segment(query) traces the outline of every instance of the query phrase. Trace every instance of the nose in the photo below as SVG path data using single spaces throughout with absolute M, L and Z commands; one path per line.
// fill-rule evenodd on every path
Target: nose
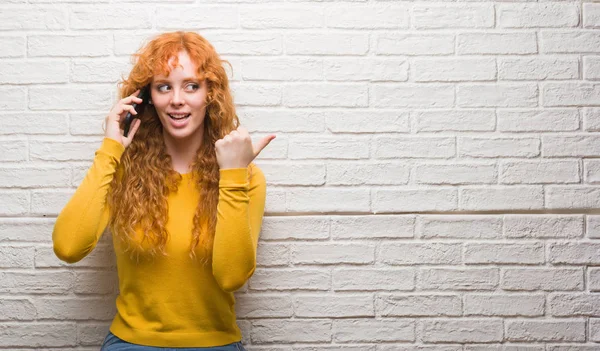
M 171 102 L 172 105 L 179 106 L 183 104 L 184 103 L 182 95 L 176 88 L 175 90 L 174 88 L 172 97 Z

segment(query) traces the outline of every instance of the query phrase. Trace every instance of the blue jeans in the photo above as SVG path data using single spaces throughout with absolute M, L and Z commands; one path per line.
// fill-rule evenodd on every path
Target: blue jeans
M 125 341 L 119 338 L 110 331 L 104 340 L 100 351 L 246 351 L 241 342 L 236 342 L 225 345 L 212 347 L 172 348 L 156 347 L 133 344 Z

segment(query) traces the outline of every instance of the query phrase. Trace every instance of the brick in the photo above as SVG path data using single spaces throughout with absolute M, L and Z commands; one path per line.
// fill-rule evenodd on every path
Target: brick
M 192 28 L 205 29 L 209 28 L 230 29 L 234 29 L 238 27 L 238 19 L 239 15 L 236 7 L 226 6 L 196 6 L 180 5 L 178 6 L 157 6 L 152 21 L 158 29 L 171 29 L 178 30 L 183 27 L 188 28 Z
M 566 156 L 567 157 L 583 157 L 600 155 L 600 147 L 597 143 L 600 139 L 600 137 L 593 135 L 566 135 L 564 136 L 542 136 L 542 154 L 546 157 Z
M 586 224 L 585 228 L 586 232 L 586 237 L 596 239 L 600 238 L 600 216 L 596 215 L 586 215 Z
M 29 89 L 29 98 L 28 107 L 32 110 L 47 110 L 49 109 L 62 110 L 70 109 L 81 110 L 83 105 L 87 109 L 104 109 L 108 112 L 112 103 L 112 96 L 110 90 L 105 87 L 74 87 L 66 86 L 54 87 L 49 91 L 48 87 L 34 86 Z
M 557 161 L 559 160 L 541 160 L 539 161 L 509 161 L 500 163 L 499 181 L 503 184 L 545 184 L 568 183 L 580 183 L 580 170 L 579 161 L 575 160 Z
M 582 268 L 535 268 L 507 268 L 502 271 L 501 286 L 502 290 L 517 291 L 533 291 L 537 290 L 548 291 L 564 291 L 583 290 L 584 282 L 584 275 Z
M 580 319 L 563 319 L 559 320 L 533 320 L 529 321 L 519 320 L 511 321 L 509 320 L 505 321 L 506 327 L 505 339 L 510 341 L 545 342 L 564 342 L 568 341 L 577 342 L 581 342 L 585 341 L 585 321 Z
M 579 61 L 577 57 L 568 58 L 558 57 L 542 57 L 526 58 L 499 58 L 498 63 L 498 79 L 503 80 L 554 80 L 579 79 Z
M 539 156 L 540 152 L 540 139 L 532 137 L 459 137 L 458 144 L 458 152 L 461 157 L 485 157 L 489 158 L 504 157 L 532 157 Z
M 250 84 L 239 83 L 231 85 L 231 90 L 236 99 L 236 103 L 242 106 L 274 106 L 282 104 L 282 89 L 280 86 L 261 84 Z
M 70 182 L 70 169 L 64 165 L 54 166 L 43 166 L 28 165 L 24 166 L 6 166 L 0 167 L 0 183 L 4 187 L 61 187 L 68 186 Z
M 454 137 L 407 136 L 399 137 L 375 137 L 372 142 L 372 149 L 371 156 L 378 159 L 401 158 L 450 158 L 455 156 L 456 141 Z
M 391 189 L 381 190 L 377 189 L 372 192 L 372 203 L 371 207 L 374 213 L 391 211 L 398 212 L 403 211 L 407 212 L 420 211 L 443 211 L 456 210 L 458 207 L 458 195 L 456 189 L 444 188 L 435 189 L 419 188 L 410 188 L 401 190 Z
M 236 311 L 236 316 L 239 318 L 265 318 L 292 317 L 294 311 L 291 297 L 280 294 L 237 294 L 235 307 Z
M 383 4 L 377 6 L 373 6 L 358 4 L 343 4 L 333 4 L 325 8 L 324 24 L 329 28 L 354 29 L 378 29 L 382 28 L 391 29 L 409 29 L 410 10 L 409 6 L 403 6 Z
M 532 54 L 537 53 L 537 39 L 535 33 L 500 32 L 498 33 L 459 33 L 457 36 L 457 53 L 461 55 L 477 54 L 481 54 L 485 55 L 490 54 L 504 55 L 511 54 Z
M 63 346 L 73 346 L 77 345 L 76 323 L 55 322 L 55 321 L 46 323 L 5 323 L 0 326 L 0 344 L 4 347 L 62 347 L 59 349 L 64 350 Z
M 462 263 L 461 257 L 462 245 L 454 243 L 429 243 L 392 243 L 382 246 L 379 251 L 377 257 L 378 261 L 388 265 L 456 265 Z
M 103 29 L 116 29 L 121 30 L 130 29 L 148 29 L 152 28 L 152 8 L 141 5 L 137 5 L 133 6 L 129 5 L 108 6 L 100 5 L 90 5 L 92 6 L 70 8 L 69 16 L 71 29 L 81 30 L 92 29 L 96 30 Z M 161 10 L 156 12 L 161 15 Z M 188 13 L 182 11 L 182 15 Z
M 34 246 L 18 246 L 12 245 L 10 246 L 0 246 L 0 268 L 33 268 L 34 264 L 33 260 L 34 250 Z
M 553 109 L 536 110 L 518 109 L 505 110 L 501 109 L 497 110 L 497 127 L 498 131 L 515 132 L 536 132 L 553 131 L 557 132 L 562 131 L 574 131 L 579 130 L 580 118 L 578 109 Z
M 2 52 L 0 52 L 0 57 L 5 58 L 11 58 L 24 57 L 25 54 L 26 40 L 25 36 L 0 36 L 0 47 L 2 47 Z
M 332 338 L 332 321 L 320 319 L 292 320 L 288 320 L 283 324 L 279 318 L 274 320 L 258 320 L 252 321 L 251 336 L 252 342 L 257 344 L 279 342 L 279 343 L 308 342 L 330 342 Z M 302 333 L 298 333 L 298 330 L 302 330 Z
M 588 106 L 600 104 L 600 84 L 583 82 L 574 83 L 566 82 L 564 83 L 551 83 L 545 84 L 542 90 L 544 106 L 552 107 L 557 106 Z
M 503 324 L 502 320 L 497 318 L 483 319 L 459 319 L 434 320 L 424 320 L 422 323 L 422 339 L 426 342 L 456 342 L 467 343 L 503 341 Z
M 27 89 L 24 87 L 18 87 L 12 86 L 8 88 L 4 87 L 0 87 L 0 93 L 3 97 L 3 99 L 0 99 L 0 108 L 3 112 L 5 111 L 20 110 L 20 111 L 25 109 L 27 98 Z
M 54 134 L 59 135 L 68 133 L 68 124 L 66 114 L 62 113 L 40 112 L 29 112 L 21 113 L 9 112 L 7 113 L 0 114 L 0 119 L 2 119 L 2 124 L 0 124 L 0 134 L 5 134 L 9 135 L 14 134 Z
M 53 272 L 47 271 L 29 272 L 24 271 L 20 272 L 0 272 L 0 293 L 21 294 L 63 294 L 71 291 L 74 283 L 75 276 L 74 272 L 64 271 L 57 271 Z
M 454 53 L 455 39 L 454 35 L 441 33 L 431 34 L 382 33 L 375 36 L 374 52 L 378 55 L 405 55 L 409 56 L 414 55 L 449 55 Z
M 367 114 L 363 111 L 349 111 L 335 111 L 335 113 L 325 113 L 325 125 L 328 130 L 335 133 L 365 133 L 369 132 L 373 133 L 384 132 L 410 132 L 409 119 L 409 113 L 405 111 L 397 111 L 393 110 L 389 111 L 371 111 Z
M 222 55 L 250 55 L 254 56 L 275 55 L 280 56 L 283 52 L 284 45 L 283 41 L 283 37 L 281 33 L 261 33 L 254 31 L 251 33 L 220 33 L 214 36 L 208 34 L 204 36 L 215 48 L 218 53 Z M 295 40 L 287 40 L 284 47 L 288 49 L 288 41 L 291 45 Z M 311 38 L 304 38 L 303 45 Z M 176 8 L 175 12 L 180 13 L 182 9 Z M 295 48 L 300 51 L 300 45 Z M 318 45 L 318 41 L 312 44 Z
M 418 236 L 423 239 L 498 239 L 502 237 L 502 218 L 498 216 L 464 215 L 426 215 L 418 217 Z
M 28 143 L 27 139 L 7 139 L 5 140 L 0 140 L 0 161 L 9 162 L 28 161 Z
M 365 216 L 331 216 L 330 232 L 333 239 L 369 239 L 392 238 L 409 238 L 414 237 L 415 223 L 415 217 L 410 215 L 378 215 L 376 216 L 369 215 Z
M 366 319 L 338 319 L 333 321 L 333 329 L 332 327 L 333 339 L 336 342 L 376 342 L 378 343 L 396 341 L 415 341 L 415 320 L 391 319 L 380 320 Z
M 600 4 L 594 3 L 583 3 L 583 28 L 600 28 Z
M 288 266 L 290 263 L 290 249 L 289 245 L 284 245 L 275 243 L 265 242 L 259 242 L 257 250 L 257 265 L 262 267 L 283 266 Z
M 29 57 L 76 57 L 80 56 L 93 57 L 109 56 L 112 49 L 112 36 L 106 35 L 32 35 L 28 36 L 28 41 L 27 52 Z M 44 91 L 49 88 L 43 87 Z
M 4 11 L 0 12 L 0 30 L 37 30 L 48 31 L 63 30 L 67 28 L 67 13 L 60 8 L 58 8 L 27 6 L 29 7 L 13 7 Z
M 275 58 L 260 58 L 262 59 L 248 58 L 243 60 L 239 69 L 244 80 L 259 81 L 302 81 L 323 80 L 324 63 L 322 59 L 316 58 L 277 57 Z M 294 113 L 292 111 L 286 113 Z
M 549 262 L 553 264 L 600 264 L 600 243 L 580 242 L 552 242 L 548 244 L 548 254 Z
M 568 209 L 578 209 L 597 208 L 600 204 L 598 196 L 600 195 L 597 190 L 597 187 L 587 186 L 549 186 L 546 189 L 546 207 L 549 209 L 555 209 L 559 208 Z
M 325 84 L 305 83 L 300 83 L 292 85 L 283 85 L 283 102 L 285 106 L 292 107 L 367 107 L 369 104 L 368 86 L 344 83 L 329 83 Z
M 418 283 L 418 288 L 424 290 L 454 290 L 458 291 L 481 290 L 495 290 L 499 283 L 499 273 L 497 268 L 468 268 L 464 269 L 456 268 L 422 268 L 419 270 Z
M 553 3 L 500 4 L 497 9 L 497 18 L 498 26 L 504 28 L 525 28 L 548 27 L 576 27 L 579 23 L 579 6 L 571 3 L 563 3 L 551 2 Z
M 545 263 L 544 250 L 544 243 L 464 243 L 464 260 L 465 264 L 541 264 Z
M 331 272 L 321 269 L 311 269 L 305 268 L 301 269 L 293 268 L 262 268 L 256 270 L 249 282 L 249 286 L 251 290 L 329 290 L 331 283 Z
M 584 225 L 582 215 L 512 215 L 504 215 L 504 233 L 507 238 L 534 238 L 538 239 L 553 238 L 568 238 L 573 239 L 582 237 Z
M 464 296 L 464 313 L 468 316 L 501 316 L 524 317 L 543 316 L 545 312 L 545 296 L 542 294 L 531 295 L 527 294 L 494 295 L 490 294 L 468 294 Z
M 428 294 L 377 294 L 375 307 L 378 315 L 385 317 L 421 317 L 460 316 L 462 313 L 462 304 L 460 296 L 456 295 Z
M 422 83 L 420 84 L 384 85 L 375 85 L 372 87 L 371 106 L 381 108 L 437 108 L 452 107 L 454 104 L 454 87 L 448 84 L 439 84 L 434 85 Z
M 368 264 L 374 262 L 375 250 L 375 246 L 371 245 L 336 243 L 337 244 L 323 243 L 314 244 L 308 243 L 301 243 L 292 245 L 291 250 L 291 261 L 294 265 L 309 264 L 313 265 L 342 264 Z
M 596 80 L 600 79 L 600 56 L 584 56 L 583 61 L 583 75 L 584 79 L 589 80 Z
M 485 110 L 476 110 L 463 109 L 459 110 L 442 110 L 428 111 L 426 110 L 410 112 L 415 124 L 416 132 L 454 131 L 476 131 L 480 132 L 487 131 L 494 131 L 496 124 L 496 117 L 493 111 Z
M 461 107 L 530 107 L 534 107 L 538 105 L 538 88 L 536 84 L 524 84 L 503 83 L 499 84 L 476 84 L 462 85 L 457 87 L 457 105 Z
M 325 177 L 327 173 L 325 163 L 304 163 L 300 164 L 296 163 L 289 163 L 287 164 L 282 162 L 272 163 L 262 163 L 256 163 L 264 173 L 267 180 L 267 184 L 280 185 L 325 185 Z
M 418 29 L 428 29 L 467 28 L 490 28 L 494 26 L 494 9 L 492 4 L 455 4 L 446 3 L 438 4 L 414 5 L 412 10 L 413 20 L 413 26 Z
M 549 311 L 552 316 L 563 317 L 586 316 L 600 316 L 600 301 L 596 296 L 582 293 L 556 293 L 550 295 L 548 298 Z
M 540 52 L 545 53 L 596 53 L 600 52 L 600 46 L 598 46 L 598 42 L 600 42 L 600 35 L 597 31 L 575 30 L 560 31 L 540 31 L 539 35 L 540 47 Z
M 112 320 L 116 312 L 115 302 L 113 298 L 86 298 L 78 297 L 77 299 L 67 298 L 45 297 L 40 297 L 33 301 L 38 314 L 37 319 L 56 319 L 79 320 Z
M 36 310 L 30 299 L 26 298 L 3 298 L 0 302 L 0 320 L 8 321 L 31 320 L 35 319 L 36 315 Z
M 291 5 L 293 6 L 279 6 L 275 7 L 269 6 L 263 6 L 241 7 L 239 12 L 240 24 L 241 28 L 261 29 L 284 28 L 307 28 L 322 27 L 324 23 L 323 9 L 319 8 Z
M 374 185 L 384 185 L 407 184 L 409 180 L 410 167 L 404 164 L 396 163 L 373 163 L 375 164 L 350 163 L 352 164 L 339 162 L 331 163 L 326 164 L 326 180 L 327 184 L 338 185 L 361 185 L 365 184 Z
M 288 34 L 283 37 L 283 44 L 285 51 L 288 55 L 365 55 L 369 50 L 369 37 L 367 33 L 338 33 L 334 32 L 324 33 L 312 33 L 296 33 Z M 334 100 L 333 96 L 327 96 Z
M 325 132 L 325 119 L 327 112 L 317 111 L 297 111 L 291 110 L 282 115 L 280 111 L 247 107 L 243 110 L 244 116 L 240 117 L 242 124 L 247 128 L 250 133 L 255 132 L 263 132 L 267 133 L 278 132 Z
M 289 158 L 294 159 L 365 159 L 369 157 L 369 140 L 365 138 L 349 137 L 330 137 L 323 136 L 319 137 L 297 137 L 290 140 L 289 147 Z
M 490 81 L 496 79 L 496 61 L 492 58 L 456 58 L 440 59 L 436 58 L 432 59 L 415 59 L 411 66 L 411 76 L 414 81 L 421 82 L 450 82 L 473 81 Z
M 467 210 L 518 210 L 523 210 L 540 209 L 544 208 L 544 195 L 541 187 L 533 186 L 491 186 L 489 187 L 477 187 L 461 189 L 460 198 L 460 208 Z
M 286 206 L 288 211 L 303 211 L 338 212 L 355 211 L 366 212 L 370 210 L 370 193 L 369 189 L 350 189 L 332 188 L 308 188 L 298 189 L 292 188 L 286 192 Z M 335 197 L 336 203 L 330 200 Z
M 419 184 L 457 185 L 464 184 L 493 184 L 497 183 L 497 166 L 494 164 L 475 163 L 471 162 L 467 163 L 463 162 L 460 163 L 454 162 L 451 164 L 439 164 L 435 163 L 417 164 L 414 169 L 414 179 Z
M 340 57 L 338 58 L 328 58 L 324 61 L 323 68 L 323 78 L 328 81 L 342 81 L 346 82 L 351 81 L 392 82 L 403 82 L 408 80 L 409 64 L 408 60 L 402 59 L 380 58 L 348 58 Z M 352 113 L 352 111 L 336 111 L 336 113 Z M 384 113 L 387 111 L 370 111 L 370 113 Z M 308 72 L 302 72 L 305 77 Z M 320 75 L 318 79 L 322 79 Z
M 325 317 L 341 318 L 350 317 L 375 317 L 373 295 L 368 294 L 352 295 L 297 295 L 293 297 L 295 316 L 300 317 L 314 318 Z
M 333 289 L 336 291 L 363 291 L 386 290 L 414 290 L 415 273 L 413 269 L 407 268 L 390 269 L 386 268 L 339 268 L 333 270 Z
M 325 239 L 329 238 L 329 219 L 321 216 L 303 216 L 295 217 L 293 216 L 277 217 L 265 216 L 261 228 L 261 240 L 276 240 L 299 239 L 306 240 Z

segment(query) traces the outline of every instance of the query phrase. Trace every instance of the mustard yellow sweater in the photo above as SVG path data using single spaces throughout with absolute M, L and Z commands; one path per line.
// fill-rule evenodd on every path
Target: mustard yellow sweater
M 220 169 L 218 213 L 212 260 L 212 270 L 194 262 L 188 255 L 193 223 L 193 217 L 199 198 L 199 193 L 192 182 L 190 174 L 184 174 L 177 192 L 168 196 L 169 215 L 166 227 L 170 236 L 167 246 L 168 257 L 157 256 L 157 260 L 132 260 L 120 241 L 113 235 L 113 245 L 116 256 L 119 281 L 119 294 L 116 300 L 117 312 L 110 327 L 111 332 L 123 340 L 136 344 L 160 347 L 205 347 L 223 345 L 241 340 L 241 332 L 236 323 L 233 292 L 241 287 L 253 275 L 256 265 L 256 251 L 264 210 L 266 187 L 264 175 L 256 165 L 251 164 L 253 175 L 249 183 L 247 168 Z M 101 147 L 96 151 L 93 163 L 85 177 L 73 196 L 57 218 L 53 233 L 54 252 L 60 259 L 70 263 L 78 262 L 92 251 L 108 224 L 110 213 L 106 200 L 107 192 L 125 148 L 114 139 L 104 138 Z

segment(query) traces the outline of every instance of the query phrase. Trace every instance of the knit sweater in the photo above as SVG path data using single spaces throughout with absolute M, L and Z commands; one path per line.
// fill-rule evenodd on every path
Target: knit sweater
M 113 245 L 116 257 L 119 282 L 119 293 L 116 299 L 117 311 L 109 330 L 121 339 L 135 344 L 160 347 L 204 347 L 224 345 L 241 340 L 241 332 L 236 323 L 234 291 L 242 287 L 254 272 L 256 265 L 256 250 L 263 216 L 266 193 L 266 183 L 263 172 L 255 165 L 251 164 L 253 176 L 248 182 L 248 170 L 244 168 L 220 169 L 217 219 L 212 258 L 212 267 L 206 268 L 189 257 L 194 213 L 200 198 L 191 174 L 183 174 L 177 190 L 168 195 L 168 220 L 165 226 L 170 236 L 166 246 L 167 256 L 158 255 L 152 260 L 132 260 L 124 244 L 113 234 Z M 111 138 L 104 138 L 91 166 L 81 184 L 57 218 L 52 235 L 55 255 L 63 261 L 74 263 L 82 259 L 93 250 L 108 224 L 110 213 L 107 202 L 107 194 L 125 147 Z

